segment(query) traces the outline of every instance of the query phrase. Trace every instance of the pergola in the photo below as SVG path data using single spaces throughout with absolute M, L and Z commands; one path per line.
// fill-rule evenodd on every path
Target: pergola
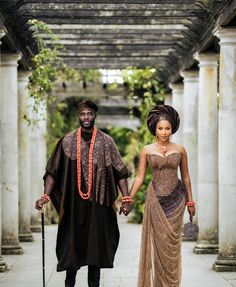
M 52 30 L 59 38 L 59 43 L 64 44 L 66 49 L 61 55 L 68 64 L 75 68 L 84 69 L 90 68 L 121 69 L 131 65 L 142 68 L 146 66 L 158 66 L 160 79 L 167 83 L 179 80 L 179 71 L 190 68 L 194 63 L 192 55 L 197 51 L 211 47 L 215 48 L 217 45 L 212 34 L 212 29 L 217 25 L 224 25 L 227 18 L 227 23 L 234 17 L 235 1 L 204 0 L 200 1 L 190 0 L 161 0 L 157 1 L 151 0 L 122 0 L 118 1 L 108 0 L 95 1 L 91 0 L 72 1 L 56 0 L 52 1 L 42 0 L 31 1 L 26 0 L 1 1 L 0 8 L 1 15 L 8 32 L 7 37 L 3 38 L 2 50 L 19 50 L 23 55 L 21 63 L 24 67 L 31 66 L 30 57 L 38 51 L 27 22 L 29 18 L 39 19 L 47 23 Z M 43 36 L 47 41 L 47 35 Z
M 2 223 L 0 217 L 0 235 L 2 229 L 2 249 L 0 244 L 0 271 L 5 271 L 5 264 L 1 254 L 20 254 L 22 250 L 19 240 L 26 241 L 32 240 L 31 230 L 38 230 L 38 213 L 31 209 L 33 205 L 30 198 L 38 198 L 42 191 L 42 177 L 46 163 L 46 122 L 42 119 L 39 129 L 29 129 L 21 116 L 29 102 L 27 86 L 32 66 L 32 56 L 37 54 L 37 44 L 28 23 L 29 18 L 45 21 L 59 38 L 58 42 L 64 44 L 66 49 L 61 54 L 67 64 L 80 69 L 121 69 L 129 66 L 144 67 L 157 67 L 159 74 L 159 80 L 171 89 L 170 95 L 171 103 L 179 112 L 182 123 L 175 137 L 176 142 L 184 145 L 188 152 L 192 187 L 198 210 L 199 237 L 194 248 L 195 253 L 219 253 L 213 268 L 218 271 L 236 271 L 236 219 L 235 215 L 236 195 L 235 143 L 236 139 L 235 129 L 236 123 L 236 21 L 236 0 L 122 0 L 118 1 L 108 0 L 55 1 L 41 0 L 0 0 L 0 71 L 0 186 L 2 190 L 0 198 L 0 212 Z M 127 102 L 116 99 L 111 103 L 108 97 L 99 102 L 103 108 L 110 109 L 116 125 L 119 119 L 115 117 L 113 106 L 122 111 L 122 125 L 129 127 L 127 120 L 124 116 L 123 109 L 127 108 Z M 70 91 L 78 96 L 77 90 L 83 90 L 75 84 Z M 91 90 L 86 96 L 93 94 L 97 97 L 99 90 Z M 44 33 L 42 37 L 50 44 L 49 37 Z

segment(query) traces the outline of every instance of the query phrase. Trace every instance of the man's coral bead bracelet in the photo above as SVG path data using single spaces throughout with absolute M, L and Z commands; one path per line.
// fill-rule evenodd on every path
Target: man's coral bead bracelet
M 51 200 L 49 195 L 45 194 L 44 193 L 41 197 L 41 199 L 45 199 L 43 200 L 50 201 Z

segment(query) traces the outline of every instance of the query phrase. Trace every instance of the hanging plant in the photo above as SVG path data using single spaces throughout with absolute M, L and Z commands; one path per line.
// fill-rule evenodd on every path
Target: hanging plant
M 52 100 L 51 93 L 54 87 L 54 83 L 58 73 L 58 69 L 61 63 L 61 58 L 60 60 L 59 54 L 63 47 L 58 44 L 58 38 L 52 32 L 45 23 L 34 19 L 28 21 L 30 28 L 33 32 L 33 35 L 37 44 L 38 53 L 32 59 L 33 66 L 31 75 L 29 79 L 28 87 L 30 100 L 30 114 L 25 114 L 24 117 L 29 124 L 36 123 L 40 120 L 36 116 L 40 111 L 41 105 L 47 105 L 50 100 Z M 50 40 L 51 45 L 52 46 L 48 47 L 45 42 L 40 35 L 42 33 L 47 35 Z
M 28 86 L 30 101 L 30 114 L 25 114 L 24 117 L 29 124 L 37 124 L 40 119 L 38 116 L 41 108 L 44 104 L 47 108 L 56 98 L 53 92 L 55 87 L 56 80 L 60 79 L 63 81 L 68 81 L 72 80 L 77 81 L 82 81 L 86 83 L 86 81 L 91 81 L 100 77 L 99 71 L 93 70 L 85 70 L 81 71 L 72 68 L 63 62 L 63 60 L 60 56 L 61 51 L 65 51 L 65 47 L 59 43 L 58 38 L 49 28 L 47 24 L 38 20 L 34 19 L 28 21 L 31 30 L 33 31 L 33 35 L 37 44 L 38 53 L 32 58 L 33 67 Z M 43 35 L 47 37 L 47 44 L 42 36 Z

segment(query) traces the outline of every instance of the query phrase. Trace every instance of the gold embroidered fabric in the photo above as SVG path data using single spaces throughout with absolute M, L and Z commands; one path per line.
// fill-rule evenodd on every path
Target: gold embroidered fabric
M 113 182 L 115 176 L 115 181 L 119 180 L 119 178 L 126 178 L 130 175 L 128 171 L 112 138 L 108 135 L 99 130 L 98 129 L 96 137 L 93 154 L 93 188 L 96 192 L 96 201 L 102 204 L 107 203 L 105 204 L 109 205 L 115 200 L 118 194 L 117 187 L 117 182 Z M 62 140 L 62 147 L 64 152 L 66 156 L 73 161 L 77 161 L 77 129 L 65 135 Z M 84 179 L 83 183 L 87 190 L 88 174 L 89 142 L 86 142 L 82 136 L 81 149 L 81 158 L 82 174 Z
M 108 135 L 99 130 L 98 129 L 94 147 L 93 159 L 93 163 L 99 166 L 108 166 L 112 165 L 119 171 L 124 168 L 124 164 L 122 160 L 119 152 L 112 138 Z M 77 160 L 77 129 L 65 135 L 62 141 L 62 146 L 65 154 L 72 160 Z M 82 156 L 89 149 L 89 145 L 82 139 L 82 143 L 81 152 Z
M 156 154 L 148 156 L 148 161 L 153 174 L 153 179 L 148 189 L 146 199 L 144 216 L 143 220 L 141 249 L 139 266 L 138 287 L 179 287 L 181 279 L 181 239 L 182 223 L 186 200 L 186 192 L 177 175 L 177 170 L 181 160 L 181 154 L 177 153 L 173 153 L 166 157 L 162 157 Z

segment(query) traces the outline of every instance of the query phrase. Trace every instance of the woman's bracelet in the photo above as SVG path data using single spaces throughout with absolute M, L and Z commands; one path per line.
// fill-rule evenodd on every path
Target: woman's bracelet
M 132 203 L 132 198 L 129 196 L 126 196 L 122 197 L 122 203 Z
M 186 205 L 189 207 L 195 207 L 195 202 L 193 201 L 189 201 L 185 203 L 187 204 Z
M 48 202 L 51 200 L 49 195 L 45 194 L 44 193 L 41 197 L 41 199 L 43 199 L 47 201 Z

